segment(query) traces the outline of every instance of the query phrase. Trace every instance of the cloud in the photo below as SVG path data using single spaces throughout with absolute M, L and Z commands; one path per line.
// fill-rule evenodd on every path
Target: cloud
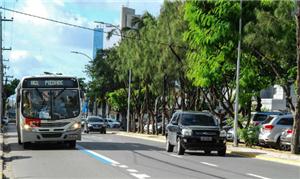
M 37 57 L 31 54 L 27 51 L 19 50 L 14 50 L 16 51 L 12 51 L 10 55 L 11 58 L 10 65 L 12 68 L 10 69 L 13 73 L 15 77 L 22 78 L 20 77 L 38 74 L 40 74 L 52 67 L 48 63 L 44 63 L 43 60 L 39 59 L 37 59 L 41 57 Z

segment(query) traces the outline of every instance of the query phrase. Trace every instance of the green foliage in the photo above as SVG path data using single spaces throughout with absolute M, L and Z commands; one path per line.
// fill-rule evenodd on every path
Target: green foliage
M 108 103 L 114 111 L 121 112 L 125 112 L 127 107 L 127 91 L 123 89 L 120 89 L 116 90 L 107 94 Z
M 5 85 L 4 86 L 5 99 L 4 101 L 10 96 L 14 94 L 15 94 L 15 90 L 20 81 L 19 79 L 13 79 L 11 82 Z
M 238 132 L 241 139 L 244 140 L 245 144 L 245 145 L 250 147 L 257 144 L 258 143 L 258 139 L 259 131 L 260 130 L 259 126 L 255 126 L 251 125 L 247 128 L 239 129 L 239 131 Z

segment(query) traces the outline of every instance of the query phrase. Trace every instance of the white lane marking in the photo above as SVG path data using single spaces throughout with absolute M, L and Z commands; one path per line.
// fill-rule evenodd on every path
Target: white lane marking
M 132 146 L 136 147 L 140 147 L 138 145 L 134 144 L 132 144 Z
M 168 154 L 171 156 L 178 158 L 182 158 L 184 157 L 173 154 Z
M 124 165 L 119 165 L 120 168 L 128 168 L 128 166 Z
M 137 173 L 138 171 L 134 169 L 127 169 L 128 172 L 133 173 Z
M 219 167 L 217 165 L 205 162 L 201 162 L 202 164 L 215 167 Z
M 271 179 L 266 177 L 265 177 L 254 174 L 250 173 L 247 173 L 247 175 L 251 176 L 262 179 Z
M 142 179 L 149 178 L 151 177 L 145 174 L 142 174 L 130 173 L 131 175 L 139 179 Z
M 87 149 L 77 144 L 77 148 L 80 150 L 82 150 L 92 155 L 105 160 L 111 163 L 112 164 L 116 164 L 116 165 L 120 164 L 120 163 L 111 159 L 107 157 L 97 153 L 93 151 Z
M 111 164 L 113 166 L 117 166 L 117 164 L 113 164 L 115 163 Z

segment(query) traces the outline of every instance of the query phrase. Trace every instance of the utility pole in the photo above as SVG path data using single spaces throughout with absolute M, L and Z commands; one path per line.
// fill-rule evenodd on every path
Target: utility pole
M 238 121 L 238 116 L 239 98 L 239 81 L 240 65 L 241 47 L 241 41 L 242 19 L 242 0 L 240 0 L 240 10 L 239 27 L 239 33 L 238 50 L 237 64 L 236 77 L 236 96 L 235 100 L 234 117 L 234 146 L 237 147 L 238 145 L 238 137 L 237 133 Z
M 0 11 L 0 129 L 2 129 L 2 125 L 3 111 L 4 102 L 3 97 L 3 74 L 4 76 L 3 71 L 3 50 L 11 50 L 11 48 L 7 49 L 2 47 L 2 22 L 5 21 L 12 21 L 12 19 L 5 19 L 7 18 L 2 19 L 2 14 Z

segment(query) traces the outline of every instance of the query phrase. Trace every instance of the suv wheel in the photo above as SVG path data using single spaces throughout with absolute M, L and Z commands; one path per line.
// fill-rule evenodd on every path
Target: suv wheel
M 168 137 L 166 137 L 166 151 L 169 152 L 173 152 L 174 148 L 174 145 L 171 145 L 168 139 Z
M 182 147 L 180 139 L 178 137 L 177 142 L 177 154 L 180 155 L 184 155 L 185 149 Z
M 218 156 L 225 156 L 226 154 L 226 148 L 223 149 L 218 151 Z
M 26 149 L 30 149 L 31 145 L 31 143 L 29 142 L 23 142 L 23 148 Z

